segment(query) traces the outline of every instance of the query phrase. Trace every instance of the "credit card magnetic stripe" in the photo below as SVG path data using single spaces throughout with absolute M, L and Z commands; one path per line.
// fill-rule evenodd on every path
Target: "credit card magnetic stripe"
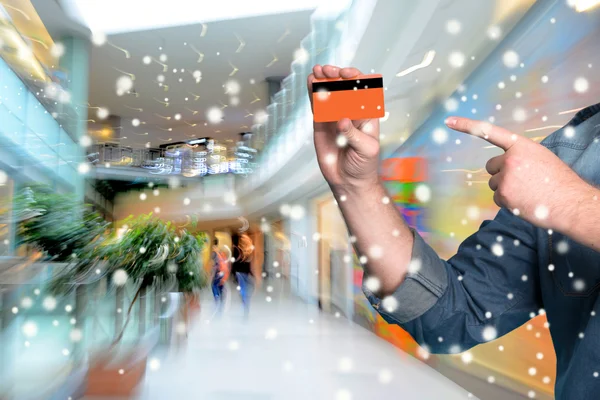
M 312 88 L 313 92 L 326 91 L 332 92 L 333 91 L 358 90 L 365 89 L 370 89 L 383 88 L 383 77 L 373 78 L 351 80 L 325 81 L 319 82 L 313 82 Z

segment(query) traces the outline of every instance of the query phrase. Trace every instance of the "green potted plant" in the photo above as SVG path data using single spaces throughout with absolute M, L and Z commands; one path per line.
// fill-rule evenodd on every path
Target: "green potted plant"
M 116 291 L 116 308 L 126 309 L 122 319 L 117 314 L 114 339 L 111 344 L 99 354 L 93 356 L 88 374 L 88 385 L 86 393 L 90 395 L 131 395 L 144 374 L 147 354 L 141 354 L 136 347 L 126 350 L 118 349 L 129 323 L 134 304 L 139 303 L 141 316 L 145 315 L 145 294 L 150 285 L 160 289 L 160 293 L 177 291 L 189 294 L 206 286 L 208 280 L 201 263 L 202 249 L 206 241 L 205 236 L 195 236 L 184 230 L 177 232 L 174 226 L 157 218 L 151 214 L 128 219 L 124 221 L 123 228 L 110 237 L 98 237 L 87 245 L 78 257 L 76 262 L 69 265 L 49 283 L 51 291 L 56 294 L 64 294 L 76 287 L 78 282 L 94 275 L 94 271 L 101 270 Z M 127 308 L 123 307 L 124 289 L 127 284 L 136 288 L 134 296 Z M 140 328 L 145 325 L 145 320 L 139 320 Z M 119 363 L 113 362 L 118 357 Z
M 59 262 L 70 262 L 77 258 L 87 245 L 105 232 L 109 225 L 105 220 L 88 205 L 76 200 L 72 194 L 60 194 L 43 185 L 33 185 L 25 188 L 16 196 L 14 218 L 18 221 L 19 233 L 19 238 L 21 242 L 44 254 L 47 260 Z

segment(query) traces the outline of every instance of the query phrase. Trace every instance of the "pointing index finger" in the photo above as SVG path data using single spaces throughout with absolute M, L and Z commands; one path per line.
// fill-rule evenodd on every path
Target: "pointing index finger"
M 505 129 L 493 125 L 484 121 L 477 121 L 465 118 L 457 117 L 449 117 L 445 122 L 448 127 L 455 130 L 475 136 L 483 138 L 490 143 L 499 147 L 506 151 L 519 139 L 519 136 Z M 522 136 L 520 139 L 524 139 Z

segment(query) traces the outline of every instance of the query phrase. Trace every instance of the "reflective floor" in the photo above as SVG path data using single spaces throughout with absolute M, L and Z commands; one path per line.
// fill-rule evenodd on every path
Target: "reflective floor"
M 340 399 L 373 399 L 396 398 L 400 392 L 403 399 L 463 399 L 470 398 L 467 392 L 427 366 L 401 353 L 390 344 L 344 318 L 322 313 L 318 309 L 290 296 L 270 294 L 272 301 L 266 302 L 267 294 L 259 291 L 255 294 L 249 319 L 245 322 L 237 292 L 231 297 L 222 318 L 216 318 L 211 297 L 203 298 L 201 312 L 195 319 L 186 342 L 177 347 L 177 338 L 173 338 L 174 348 L 157 352 L 153 355 L 161 364 L 156 370 L 149 368 L 139 399 Z

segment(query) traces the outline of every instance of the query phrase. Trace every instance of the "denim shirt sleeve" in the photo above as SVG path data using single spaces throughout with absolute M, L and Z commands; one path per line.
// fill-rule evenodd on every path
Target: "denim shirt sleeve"
M 456 255 L 447 261 L 441 260 L 430 246 L 413 230 L 414 242 L 411 262 L 417 266 L 391 296 L 381 299 L 364 287 L 365 294 L 373 306 L 387 322 L 399 325 L 412 335 L 418 343 L 434 353 L 451 353 L 463 351 L 476 345 L 503 335 L 518 327 L 528 320 L 532 312 L 537 314 L 542 304 L 539 287 L 538 264 L 535 229 L 532 225 L 514 215 L 502 208 L 494 220 L 484 222 L 479 230 L 461 244 Z

